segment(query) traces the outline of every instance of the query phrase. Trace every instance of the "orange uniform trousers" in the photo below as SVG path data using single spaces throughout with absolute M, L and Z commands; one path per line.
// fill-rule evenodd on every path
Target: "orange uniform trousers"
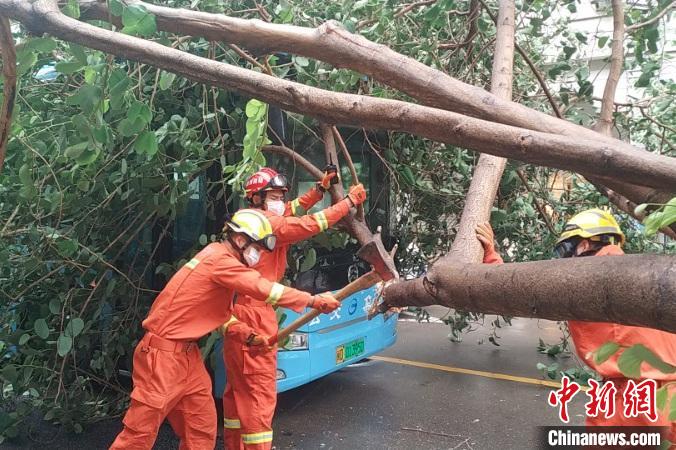
M 166 417 L 180 440 L 180 450 L 213 450 L 215 444 L 217 428 L 217 420 L 211 385 L 211 380 L 202 360 L 197 344 L 168 340 L 147 332 L 135 349 L 133 360 L 133 390 L 131 394 L 131 404 L 123 420 L 124 428 L 110 448 L 116 450 L 152 449 L 159 428 Z
M 266 450 L 271 448 L 273 435 L 272 422 L 276 405 L 276 383 L 277 349 L 268 351 L 255 347 L 246 346 L 231 338 L 224 338 L 224 358 L 228 375 L 226 388 L 223 397 L 224 423 L 224 445 L 227 450 Z M 273 336 L 277 333 L 276 313 L 271 305 L 253 301 L 247 298 L 240 298 L 235 308 L 238 318 L 244 322 L 257 324 L 257 330 L 262 334 Z

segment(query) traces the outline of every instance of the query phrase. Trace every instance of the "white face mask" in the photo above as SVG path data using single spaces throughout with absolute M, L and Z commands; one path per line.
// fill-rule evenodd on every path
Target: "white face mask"
M 266 202 L 266 210 L 269 211 L 274 214 L 281 216 L 284 214 L 285 210 L 285 205 L 284 201 L 278 200 L 269 200 L 267 201 Z
M 260 258 L 260 253 L 253 245 L 249 245 L 243 252 L 243 256 L 248 266 L 251 267 L 255 266 L 259 262 Z

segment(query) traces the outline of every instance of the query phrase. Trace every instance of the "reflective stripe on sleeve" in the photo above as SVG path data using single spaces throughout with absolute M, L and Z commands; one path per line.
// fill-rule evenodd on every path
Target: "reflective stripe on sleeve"
M 264 432 L 255 433 L 247 434 L 242 434 L 241 436 L 244 444 L 256 444 L 268 442 L 271 442 L 273 438 L 273 431 L 266 431 Z
M 224 418 L 224 428 L 231 429 L 240 429 L 241 427 L 240 421 L 237 419 L 232 419 Z
M 293 200 L 290 205 L 292 214 L 295 216 L 297 213 L 299 206 L 300 208 L 300 202 L 297 198 Z
M 326 230 L 329 226 L 328 221 L 323 211 L 313 214 L 314 219 L 317 221 L 319 227 L 322 232 Z
M 189 262 L 185 264 L 185 268 L 186 267 L 192 270 L 193 269 L 198 265 L 200 261 L 196 258 L 192 258 Z
M 273 285 L 270 291 L 268 298 L 266 299 L 266 303 L 273 305 L 273 306 L 277 304 L 283 293 L 284 289 L 284 285 L 277 283 L 273 283 Z

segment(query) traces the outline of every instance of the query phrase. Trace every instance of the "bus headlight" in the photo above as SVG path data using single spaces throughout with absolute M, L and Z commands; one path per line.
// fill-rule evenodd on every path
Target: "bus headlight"
M 297 333 L 291 333 L 286 344 L 282 350 L 308 350 L 308 333 L 295 332 Z
M 286 378 L 286 375 L 284 371 L 279 369 L 277 369 L 276 372 L 276 380 L 278 380 Z

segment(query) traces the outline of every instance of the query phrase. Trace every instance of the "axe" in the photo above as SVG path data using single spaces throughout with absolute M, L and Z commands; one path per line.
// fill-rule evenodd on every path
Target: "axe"
M 355 293 L 368 288 L 381 281 L 388 281 L 398 277 L 398 272 L 394 266 L 391 258 L 387 258 L 382 255 L 387 255 L 378 232 L 372 240 L 365 245 L 357 252 L 357 256 L 369 263 L 372 267 L 371 271 L 363 275 L 337 292 L 334 296 L 339 302 Z M 295 319 L 290 325 L 278 332 L 278 334 L 270 343 L 282 342 L 292 333 L 322 314 L 319 310 L 313 310 Z

